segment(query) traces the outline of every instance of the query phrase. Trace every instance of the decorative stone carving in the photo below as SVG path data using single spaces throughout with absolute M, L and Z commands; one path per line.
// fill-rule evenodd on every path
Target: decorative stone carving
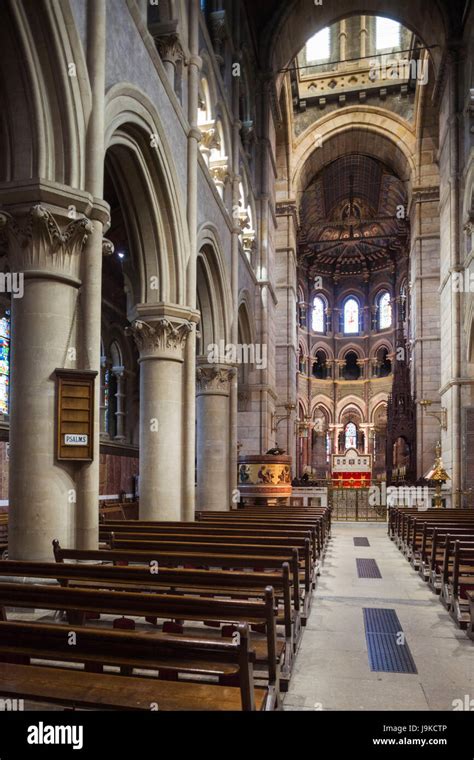
M 238 411 L 243 412 L 248 411 L 250 406 L 251 396 L 250 391 L 246 389 L 239 389 L 238 394 Z
M 219 159 L 211 162 L 210 167 L 210 172 L 213 179 L 217 187 L 221 194 L 222 194 L 225 185 L 229 178 L 229 170 L 228 163 L 226 158 L 222 159 Z
M 135 320 L 131 326 L 125 332 L 133 337 L 140 353 L 140 359 L 149 358 L 161 358 L 182 361 L 184 348 L 187 338 L 193 327 L 192 323 L 186 321 L 172 322 L 164 317 L 150 323 L 140 320 Z
M 197 384 L 196 391 L 197 395 L 205 394 L 220 395 L 229 395 L 230 391 L 231 382 L 236 373 L 235 367 L 228 367 L 220 365 L 206 365 L 197 367 L 196 372 L 196 380 Z
M 253 145 L 255 141 L 255 132 L 254 125 L 253 121 L 249 120 L 244 122 L 241 127 L 241 134 L 242 144 L 245 152 L 248 158 L 250 158 Z
M 228 39 L 229 35 L 226 18 L 226 14 L 225 10 L 215 11 L 209 14 L 209 22 L 212 40 L 216 59 L 221 66 L 223 63 L 223 49 L 225 41 Z
M 172 34 L 158 35 L 154 37 L 155 44 L 158 52 L 163 61 L 168 61 L 174 64 L 179 60 L 185 60 L 185 56 L 178 33 L 170 33 Z
M 58 274 L 76 279 L 79 277 L 80 254 L 88 237 L 93 230 L 92 222 L 85 217 L 71 220 L 63 229 L 48 208 L 39 204 L 32 207 L 23 219 L 21 224 L 10 214 L 4 211 L 0 212 L 0 228 L 5 238 L 11 271 L 21 271 L 25 273 L 35 271 L 50 271 L 53 276 Z
M 115 249 L 114 244 L 108 239 L 104 237 L 103 239 L 102 248 L 102 252 L 103 256 L 108 256 L 113 254 Z
M 221 146 L 219 135 L 214 122 L 210 122 L 208 123 L 200 124 L 199 128 L 201 132 L 201 147 L 209 151 L 213 149 L 220 150 Z

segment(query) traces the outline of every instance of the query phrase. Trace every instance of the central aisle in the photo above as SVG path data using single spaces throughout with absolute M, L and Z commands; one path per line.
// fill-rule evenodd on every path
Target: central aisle
M 411 567 L 387 535 L 387 525 L 374 523 L 333 523 L 332 535 L 314 596 L 312 611 L 304 633 L 289 691 L 284 700 L 284 710 L 453 710 L 453 700 L 474 699 L 474 644 L 455 625 L 437 598 Z M 395 609 L 418 672 L 414 674 L 371 672 L 369 664 L 363 613 L 364 608 Z M 375 559 L 382 575 L 381 579 L 358 578 L 356 558 Z M 371 546 L 354 547 L 353 537 L 367 537 Z

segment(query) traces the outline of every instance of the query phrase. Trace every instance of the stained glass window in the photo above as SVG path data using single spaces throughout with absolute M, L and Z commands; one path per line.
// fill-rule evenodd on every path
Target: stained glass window
M 324 318 L 325 316 L 325 304 L 322 298 L 318 296 L 316 296 L 313 301 L 312 320 L 312 329 L 314 332 L 318 332 L 322 333 L 325 332 Z
M 330 433 L 326 431 L 326 462 L 328 463 L 330 462 L 331 446 L 331 440 Z
M 359 332 L 359 304 L 355 298 L 349 298 L 344 305 L 344 333 L 354 334 Z
M 388 292 L 384 292 L 379 298 L 378 305 L 379 329 L 386 329 L 391 327 L 392 323 L 392 311 L 390 295 Z
M 345 432 L 345 450 L 352 448 L 356 448 L 357 442 L 357 429 L 354 423 L 351 422 L 346 425 Z
M 0 319 L 0 414 L 7 415 L 9 412 L 9 391 L 10 369 L 10 313 L 8 310 L 2 319 Z
M 319 61 L 327 61 L 330 56 L 330 33 L 328 26 L 317 33 L 306 42 L 306 59 L 308 63 Z

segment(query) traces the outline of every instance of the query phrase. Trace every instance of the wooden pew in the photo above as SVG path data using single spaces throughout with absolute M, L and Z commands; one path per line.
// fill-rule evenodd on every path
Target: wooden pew
M 3 512 L 0 516 L 0 559 L 7 553 L 8 543 L 8 514 Z
M 111 534 L 110 543 L 110 549 L 154 552 L 177 552 L 181 551 L 189 555 L 204 552 L 211 556 L 215 554 L 229 554 L 270 556 L 281 558 L 280 564 L 284 561 L 288 561 L 288 552 L 296 549 L 301 563 L 304 594 L 301 616 L 303 625 L 305 624 L 310 612 L 312 599 L 312 592 L 315 581 L 315 563 L 312 558 L 309 539 L 286 539 L 270 540 L 264 543 L 257 543 L 251 539 L 239 540 L 239 537 L 233 538 L 231 543 L 220 538 L 201 539 L 196 541 L 183 535 L 176 541 L 171 541 L 155 539 L 153 534 L 141 534 Z M 248 566 L 253 567 L 252 562 L 248 561 Z
M 239 513 L 233 512 L 221 513 L 216 512 L 203 515 L 199 518 L 198 522 L 216 526 L 231 525 L 252 530 L 253 527 L 286 530 L 305 529 L 314 531 L 316 540 L 316 552 L 317 556 L 322 556 L 327 542 L 327 537 L 324 531 L 324 526 L 321 518 L 314 519 L 310 519 L 298 517 L 286 517 L 283 515 L 268 516 L 260 515 L 248 515 L 244 513 L 240 516 L 235 516 Z
M 153 624 L 158 619 L 169 621 L 208 621 L 231 624 L 242 622 L 257 626 L 264 626 L 265 634 L 261 639 L 255 638 L 253 645 L 257 654 L 257 661 L 266 667 L 269 687 L 278 695 L 280 690 L 280 663 L 284 660 L 285 639 L 276 640 L 276 610 L 273 589 L 267 586 L 263 600 L 242 600 L 153 593 L 141 591 L 111 591 L 107 589 L 74 588 L 37 584 L 0 583 L 0 620 L 6 620 L 6 608 L 46 609 L 65 612 L 70 625 L 84 625 L 87 615 L 115 614 L 132 617 L 142 617 Z
M 312 526 L 289 526 L 285 523 L 276 525 L 265 523 L 243 522 L 239 519 L 233 520 L 224 521 L 184 522 L 120 521 L 115 520 L 100 524 L 100 536 L 105 539 L 111 531 L 118 534 L 138 531 L 156 533 L 163 535 L 171 535 L 185 531 L 190 534 L 197 535 L 233 536 L 248 535 L 254 538 L 262 538 L 264 543 L 266 538 L 310 538 L 313 556 L 320 558 L 320 544 L 316 529 Z
M 415 552 L 414 562 L 416 563 L 417 557 L 417 546 L 418 536 L 415 536 L 415 532 L 420 522 L 420 518 L 416 515 L 406 517 L 405 524 L 405 529 L 402 535 L 401 545 L 401 549 L 410 562 L 413 557 L 413 552 Z M 455 527 L 459 526 L 474 527 L 474 516 L 470 516 L 458 515 L 446 517 L 442 516 L 441 518 L 436 515 L 429 515 L 423 518 L 423 521 L 430 525 L 442 526 L 443 525 Z
M 273 586 L 276 601 L 281 602 L 277 624 L 283 625 L 286 641 L 283 661 L 281 665 L 282 690 L 287 690 L 291 675 L 293 658 L 301 639 L 301 627 L 292 605 L 291 595 L 290 574 L 288 563 L 283 564 L 280 571 L 268 572 L 264 573 L 172 568 L 159 567 L 159 572 L 150 572 L 149 568 L 141 566 L 126 566 L 103 564 L 66 563 L 62 562 L 48 563 L 17 561 L 0 561 L 0 575 L 8 580 L 14 577 L 24 577 L 33 578 L 40 582 L 46 579 L 55 579 L 64 586 L 82 588 L 105 588 L 113 590 L 141 589 L 147 591 L 152 591 L 201 596 L 227 597 L 239 599 L 263 598 L 266 586 Z
M 468 590 L 467 589 L 466 594 L 469 606 L 469 621 L 467 627 L 466 632 L 469 638 L 474 641 L 474 591 Z
M 234 709 L 250 710 L 273 709 L 276 705 L 276 699 L 266 688 L 255 688 L 253 672 L 255 653 L 251 648 L 248 626 L 241 623 L 237 627 L 235 640 L 212 640 L 190 637 L 85 628 L 75 631 L 75 644 L 71 646 L 71 627 L 57 624 L 2 621 L 0 625 L 0 661 L 31 666 L 33 660 L 40 660 L 42 665 L 62 663 L 62 669 L 73 663 L 84 665 L 86 672 L 99 674 L 95 681 L 95 688 L 101 689 L 101 678 L 105 667 L 118 669 L 119 676 L 125 676 L 125 690 L 129 695 L 129 707 L 133 707 L 133 697 L 128 682 L 138 680 L 136 671 L 140 669 L 142 677 L 157 676 L 174 683 L 176 688 L 163 687 L 159 680 L 153 693 L 160 709 L 174 709 L 167 706 L 167 695 L 172 696 L 173 702 L 181 696 L 183 682 L 178 679 L 184 673 L 188 678 L 199 677 L 199 687 L 212 679 L 219 678 L 221 688 L 235 684 Z M 219 699 L 219 690 L 213 683 L 211 690 L 198 689 L 206 699 L 207 709 L 217 709 L 210 706 L 209 697 Z M 188 695 L 185 688 L 181 709 L 199 709 L 199 703 L 193 700 L 186 706 Z M 77 671 L 71 671 L 72 678 Z
M 111 520 L 99 525 L 99 536 L 105 539 L 111 531 L 117 534 L 139 532 L 149 532 L 155 534 L 172 536 L 184 532 L 195 535 L 205 535 L 226 536 L 230 538 L 233 536 L 248 535 L 254 538 L 310 538 L 313 553 L 317 555 L 316 531 L 309 528 L 272 528 L 234 524 L 217 524 L 194 522 L 156 522 L 125 520 L 127 521 Z
M 444 523 L 444 524 L 424 522 L 415 526 L 414 533 L 411 563 L 414 569 L 418 569 L 418 572 L 421 578 L 431 584 L 434 590 L 438 579 L 435 567 L 436 561 L 443 557 L 444 540 L 447 534 L 458 535 L 463 538 L 474 534 L 474 525 L 454 523 Z M 441 541 L 443 545 L 441 548 L 440 543 Z
M 465 528 L 457 529 L 451 527 L 447 529 L 435 527 L 432 532 L 431 546 L 428 570 L 429 575 L 428 582 L 430 587 L 435 593 L 440 594 L 446 582 L 446 578 L 453 561 L 454 544 L 456 540 L 460 541 L 462 548 L 469 548 L 471 544 L 474 549 L 474 530 L 467 533 Z
M 474 510 L 456 509 L 442 510 L 438 509 L 420 510 L 412 508 L 399 508 L 389 507 L 389 515 L 388 530 L 391 538 L 400 548 L 404 548 L 409 543 L 408 539 L 409 521 L 414 519 L 426 521 L 433 521 L 433 519 L 441 521 L 446 520 L 461 519 L 474 519 Z
M 128 563 L 140 565 L 149 565 L 154 562 L 158 563 L 159 567 L 175 567 L 186 566 L 228 569 L 250 569 L 261 571 L 280 569 L 285 562 L 289 563 L 291 577 L 293 606 L 300 617 L 302 613 L 299 572 L 299 560 L 297 549 L 289 549 L 286 555 L 280 556 L 228 554 L 189 553 L 181 552 L 134 551 L 122 549 L 90 550 L 63 549 L 55 539 L 52 546 L 57 563 L 69 560 L 80 562 L 90 561 L 95 562 Z
M 466 595 L 466 591 L 474 589 L 474 549 L 461 546 L 460 542 L 456 540 L 454 544 L 454 555 L 452 572 L 443 582 L 443 588 L 441 594 L 441 600 L 449 609 L 450 614 L 460 628 L 466 629 L 470 621 L 469 612 L 469 601 Z

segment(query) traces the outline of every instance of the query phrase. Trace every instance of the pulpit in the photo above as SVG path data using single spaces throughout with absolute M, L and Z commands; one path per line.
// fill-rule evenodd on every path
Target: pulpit
M 292 493 L 291 478 L 291 468 L 292 460 L 290 456 L 283 454 L 266 454 L 256 455 L 243 455 L 238 457 L 238 487 L 241 494 L 241 500 L 251 504 L 273 506 L 287 503 Z

